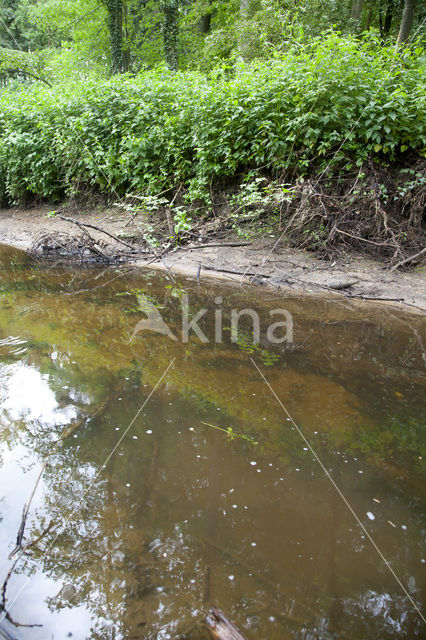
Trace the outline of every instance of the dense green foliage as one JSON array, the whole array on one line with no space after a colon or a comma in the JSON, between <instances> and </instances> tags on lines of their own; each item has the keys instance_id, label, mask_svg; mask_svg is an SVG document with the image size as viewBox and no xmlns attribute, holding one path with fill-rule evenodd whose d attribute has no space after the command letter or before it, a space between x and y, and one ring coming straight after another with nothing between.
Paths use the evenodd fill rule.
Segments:
<instances>
[{"instance_id":1,"label":"dense green foliage","mask_svg":"<svg viewBox=\"0 0 426 640\"><path fill-rule=\"evenodd\" d=\"M378 47L374 41L345 38L330 34L268 62L257 62L247 66L241 62L236 74L222 68L207 76L198 72L172 74L164 70L143 73L135 77L122 76L107 80L48 88L40 86L4 92L0 98L0 184L2 200L10 203L22 200L28 193L51 199L58 199L81 188L93 187L107 193L158 192L182 182L189 188L189 199L206 198L211 180L232 176L242 171L263 168L273 173L295 166L302 174L313 168L330 171L355 164L360 166L369 156L391 161L412 151L422 155L426 150L424 52L420 47L405 50L397 57L391 48Z\"/></svg>"},{"instance_id":2,"label":"dense green foliage","mask_svg":"<svg viewBox=\"0 0 426 640\"><path fill-rule=\"evenodd\" d=\"M379 247L395 256L395 243L405 243L410 251L422 243L421 216L424 201L421 156L425 156L425 8L415 0L241 0L0 0L0 203L8 205L36 198L58 201L69 196L98 192L116 199L132 194L152 212L173 201L174 230L179 238L189 230L193 221L192 202L208 202L219 189L224 189L232 226L239 229L240 222L269 215L269 225L286 213L290 241L305 248L324 248L325 237L345 233L340 227L333 232L338 211L343 215L346 238L367 237L368 247ZM326 194L320 203L314 201L319 192Z\"/></svg>"},{"instance_id":3,"label":"dense green foliage","mask_svg":"<svg viewBox=\"0 0 426 640\"><path fill-rule=\"evenodd\" d=\"M104 74L126 71L138 72L143 69L152 68L166 61L171 68L175 68L178 60L180 69L199 69L208 71L220 61L231 61L240 56L247 60L272 57L275 52L284 52L296 42L308 42L330 28L352 36L372 29L379 34L383 44L394 43L399 32L404 7L409 0L331 0L327 2L323 0L0 0L0 47L35 51L42 49L50 51L52 62L50 80ZM408 31L413 39L424 33L426 9L423 3L411 0L414 10Z\"/></svg>"}]
</instances>

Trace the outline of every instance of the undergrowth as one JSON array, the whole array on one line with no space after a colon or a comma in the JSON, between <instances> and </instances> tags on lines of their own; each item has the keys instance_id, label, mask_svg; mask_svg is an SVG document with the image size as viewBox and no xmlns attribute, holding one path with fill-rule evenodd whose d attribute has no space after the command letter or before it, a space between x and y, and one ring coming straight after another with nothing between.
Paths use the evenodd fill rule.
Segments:
<instances>
[{"instance_id":1,"label":"undergrowth","mask_svg":"<svg viewBox=\"0 0 426 640\"><path fill-rule=\"evenodd\" d=\"M369 214L365 225L354 225L355 236L370 234L373 243L388 237L395 247L404 239L398 227L386 217L386 197L392 191L393 205L400 183L406 212L391 210L410 219L409 227L418 229L422 222L416 202L412 213L409 202L414 190L418 201L424 200L424 186L416 172L404 177L400 170L415 166L426 153L426 128L425 53L420 44L399 51L379 45L374 36L360 40L329 33L270 61L213 70L209 75L191 72L172 74L164 70L89 82L85 85L39 86L8 90L0 94L0 201L9 206L35 197L54 202L89 190L116 199L164 196L175 208L172 214L177 234L187 231L203 205L211 205L213 191L222 183L242 184L246 195L237 189L237 200L230 207L236 225L244 224L244 215L251 217L250 205L240 200L259 196L259 180L265 180L274 193L260 192L267 204L259 204L257 214L279 208L280 224L285 229L284 216L292 242L311 247L338 233L332 223L344 204L345 225L356 215ZM320 221L327 194L335 200Z\"/></svg>"}]
</instances>

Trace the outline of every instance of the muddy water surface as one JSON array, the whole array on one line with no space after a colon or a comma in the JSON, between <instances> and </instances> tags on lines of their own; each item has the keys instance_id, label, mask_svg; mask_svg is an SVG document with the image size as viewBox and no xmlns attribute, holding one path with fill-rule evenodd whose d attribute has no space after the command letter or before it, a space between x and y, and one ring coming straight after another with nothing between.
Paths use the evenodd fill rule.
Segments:
<instances>
[{"instance_id":1,"label":"muddy water surface","mask_svg":"<svg viewBox=\"0 0 426 640\"><path fill-rule=\"evenodd\" d=\"M138 271L65 268L36 264L21 252L0 246L0 565L1 601L0 630L21 639L200 639L206 636L201 623L213 603L231 617L249 639L424 638L422 622L425 581L424 517L425 318L396 309L280 293L263 293L257 288L219 286ZM272 345L266 336L267 327L283 318L269 315L273 309L286 309L293 321L293 342ZM254 309L259 319L260 341L253 346L253 321L247 314L240 319L237 335L231 328L232 310ZM182 342L182 316L188 303L190 319L206 308L198 323L201 339L190 330L188 342ZM140 324L154 308L164 318L164 336ZM13 557L24 509L35 487L20 546ZM314 456L315 452L358 517L358 523ZM404 587L392 574L368 536L370 535ZM293 419L293 423L272 393L271 387ZM37 486L36 479L45 460L47 465Z\"/></svg>"}]
</instances>

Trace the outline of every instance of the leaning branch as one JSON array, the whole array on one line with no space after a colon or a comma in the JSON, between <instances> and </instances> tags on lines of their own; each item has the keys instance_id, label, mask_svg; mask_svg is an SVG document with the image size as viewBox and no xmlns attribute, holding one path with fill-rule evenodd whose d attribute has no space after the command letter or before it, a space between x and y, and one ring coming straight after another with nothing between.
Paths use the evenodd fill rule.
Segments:
<instances>
[{"instance_id":1,"label":"leaning branch","mask_svg":"<svg viewBox=\"0 0 426 640\"><path fill-rule=\"evenodd\" d=\"M426 247L424 247L424 248L415 254L411 256L410 256L394 265L389 271L392 272L396 270L403 265L416 259L426 253Z\"/></svg>"},{"instance_id":2,"label":"leaning branch","mask_svg":"<svg viewBox=\"0 0 426 640\"><path fill-rule=\"evenodd\" d=\"M14 68L10 67L4 67L0 70L3 71L9 74L18 74L20 73L26 76L29 76L35 79L44 83L51 88L52 88L52 84L44 78L35 74L31 72L26 69L18 68L19 67Z\"/></svg>"},{"instance_id":3,"label":"leaning branch","mask_svg":"<svg viewBox=\"0 0 426 640\"><path fill-rule=\"evenodd\" d=\"M94 229L110 237L116 241L133 250L134 250L134 246L131 245L125 242L113 234L105 230L98 226L91 224L82 222L70 217L65 216L58 214L58 217L63 220L77 225L78 227L83 228L85 227Z\"/></svg>"}]
</instances>

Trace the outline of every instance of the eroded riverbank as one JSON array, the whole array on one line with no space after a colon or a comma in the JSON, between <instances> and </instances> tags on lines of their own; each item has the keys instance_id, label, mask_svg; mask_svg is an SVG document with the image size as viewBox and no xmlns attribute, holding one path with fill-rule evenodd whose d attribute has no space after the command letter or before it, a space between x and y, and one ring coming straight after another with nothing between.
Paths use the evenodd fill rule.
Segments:
<instances>
[{"instance_id":1,"label":"eroded riverbank","mask_svg":"<svg viewBox=\"0 0 426 640\"><path fill-rule=\"evenodd\" d=\"M229 234L224 238L216 238L212 235L198 243L197 239L183 247L171 246L164 238L164 244L153 250L145 241L146 227L125 214L97 212L79 214L73 213L73 217L80 222L95 225L135 246L134 255L129 256L133 264L182 274L203 279L219 278L225 280L259 284L295 293L302 292L338 298L372 299L387 304L426 311L426 268L418 268L409 272L388 270L385 265L353 253L341 253L321 259L310 253L284 247L278 234L270 234L248 240ZM9 209L0 211L0 241L26 250L42 236L64 233L74 237L82 233L76 225L56 217L49 217L49 207L39 207L33 210ZM90 228L90 235L104 247L108 247L116 257L129 252L126 247L105 234Z\"/></svg>"}]
</instances>

